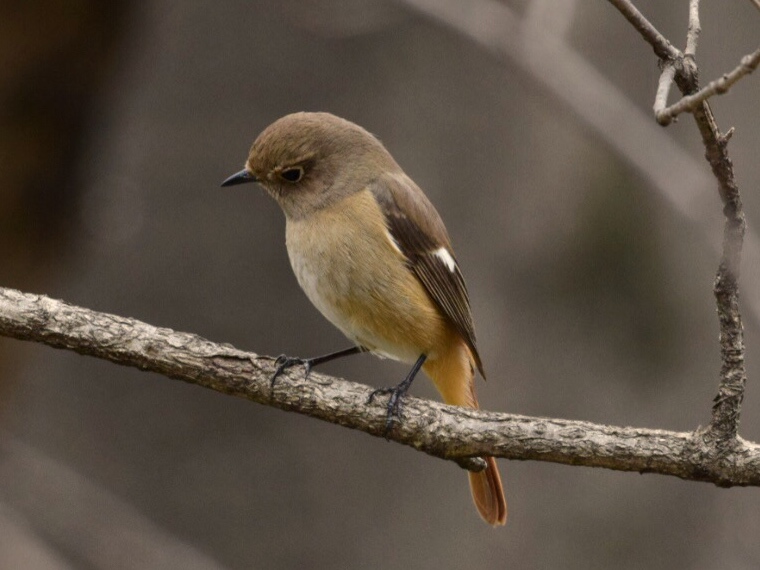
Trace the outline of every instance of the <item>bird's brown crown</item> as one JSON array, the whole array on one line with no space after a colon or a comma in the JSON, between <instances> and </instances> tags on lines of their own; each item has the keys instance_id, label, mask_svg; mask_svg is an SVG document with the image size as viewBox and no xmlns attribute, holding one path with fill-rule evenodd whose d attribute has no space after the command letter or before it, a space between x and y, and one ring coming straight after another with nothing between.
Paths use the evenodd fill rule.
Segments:
<instances>
[{"instance_id":1,"label":"bird's brown crown","mask_svg":"<svg viewBox=\"0 0 760 570\"><path fill-rule=\"evenodd\" d=\"M328 113L299 112L285 116L271 124L260 134L251 147L246 167L285 209L288 196L294 193L346 194L359 189L375 178L382 172L399 168L395 162L377 138L358 125Z\"/></svg>"}]
</instances>

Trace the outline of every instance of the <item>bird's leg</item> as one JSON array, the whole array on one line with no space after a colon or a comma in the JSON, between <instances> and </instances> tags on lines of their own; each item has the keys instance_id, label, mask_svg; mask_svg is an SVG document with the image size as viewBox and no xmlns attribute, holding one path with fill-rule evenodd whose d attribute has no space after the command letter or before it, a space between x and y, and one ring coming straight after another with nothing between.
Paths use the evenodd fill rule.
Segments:
<instances>
[{"instance_id":1,"label":"bird's leg","mask_svg":"<svg viewBox=\"0 0 760 570\"><path fill-rule=\"evenodd\" d=\"M402 399L408 391L416 376L426 360L427 355L422 354L417 360L403 381L395 387L375 389L368 398L368 403L371 403L377 395L386 394L390 395L387 407L387 412L385 430L385 435L389 434L393 426L394 418L401 419Z\"/></svg>"},{"instance_id":2,"label":"bird's leg","mask_svg":"<svg viewBox=\"0 0 760 570\"><path fill-rule=\"evenodd\" d=\"M276 369L270 381L272 390L277 379L286 369L298 365L303 365L305 369L305 378L308 378L312 368L320 364L343 357L367 351L366 347L358 346L353 347L324 355L307 359L282 355L278 356L275 362Z\"/></svg>"}]
</instances>

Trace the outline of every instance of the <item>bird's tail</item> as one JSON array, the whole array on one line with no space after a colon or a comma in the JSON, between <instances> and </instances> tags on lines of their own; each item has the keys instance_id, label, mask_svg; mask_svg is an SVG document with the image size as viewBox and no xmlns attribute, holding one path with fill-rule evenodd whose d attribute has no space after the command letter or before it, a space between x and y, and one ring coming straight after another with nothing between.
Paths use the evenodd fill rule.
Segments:
<instances>
[{"instance_id":1,"label":"bird's tail","mask_svg":"<svg viewBox=\"0 0 760 570\"><path fill-rule=\"evenodd\" d=\"M433 381L445 402L449 404L478 409L478 404L474 388L474 359L465 342L458 337L453 349L446 351L446 354L426 363L423 368L426 373ZM494 457L486 457L487 468L480 472L469 472L470 487L474 502L482 518L492 526L504 525L507 518L507 507L500 476Z\"/></svg>"}]
</instances>

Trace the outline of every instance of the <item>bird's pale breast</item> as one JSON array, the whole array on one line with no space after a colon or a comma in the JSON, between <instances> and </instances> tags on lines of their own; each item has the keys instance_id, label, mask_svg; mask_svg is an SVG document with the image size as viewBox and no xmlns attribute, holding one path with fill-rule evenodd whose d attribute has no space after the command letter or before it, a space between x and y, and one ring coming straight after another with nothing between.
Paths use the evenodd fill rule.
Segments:
<instances>
[{"instance_id":1,"label":"bird's pale breast","mask_svg":"<svg viewBox=\"0 0 760 570\"><path fill-rule=\"evenodd\" d=\"M286 239L290 261L298 281L308 297L321 313L353 341L381 355L405 362L414 362L422 352L435 359L434 348L439 346L447 328L445 320L420 283L407 267L404 257L388 233L382 213L372 194L365 189L303 219L287 220Z\"/></svg>"}]
</instances>

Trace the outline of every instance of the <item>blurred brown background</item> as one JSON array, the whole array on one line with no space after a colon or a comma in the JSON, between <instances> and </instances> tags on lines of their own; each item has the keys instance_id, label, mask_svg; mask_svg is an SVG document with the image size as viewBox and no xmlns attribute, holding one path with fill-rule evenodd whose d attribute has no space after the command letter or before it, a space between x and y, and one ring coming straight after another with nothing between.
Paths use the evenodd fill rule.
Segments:
<instances>
[{"instance_id":1,"label":"blurred brown background","mask_svg":"<svg viewBox=\"0 0 760 570\"><path fill-rule=\"evenodd\" d=\"M347 342L311 307L294 280L285 254L283 215L256 187L219 188L220 181L241 167L254 136L277 117L298 110L325 110L353 120L376 134L436 204L449 229L470 288L482 353L491 381L478 387L486 409L685 431L707 423L720 369L712 286L721 234L721 209L693 120L686 116L648 143L669 164L672 147L694 160L695 170L642 171L614 140L636 136L622 127L607 137L512 57L505 59L401 3L369 0L122 2L36 0L4 3L0 20L0 166L4 181L0 199L0 284L202 335L264 354L316 355L345 347ZM470 501L465 475L456 466L374 438L155 376L40 346L0 338L0 568L464 568L672 569L755 568L760 564L760 499L757 489L724 489L667 478L545 464L501 461L511 510L507 528L493 531L480 522ZM517 16L549 26L556 15L567 25L564 41L650 119L658 71L652 51L606 1L506 1ZM721 128L738 127L730 146L750 225L757 227L760 127L758 77L749 77L712 104ZM749 0L703 3L699 61L704 82L726 72L757 45L760 15ZM740 430L744 438L760 440L757 321L751 314L759 260L745 256L744 290L749 381ZM398 382L406 368L362 355L324 369L375 386ZM678 46L684 42L688 3L646 1L637 5ZM655 178L673 184L700 215L690 219L664 198ZM433 389L421 380L413 392L434 398Z\"/></svg>"}]
</instances>

